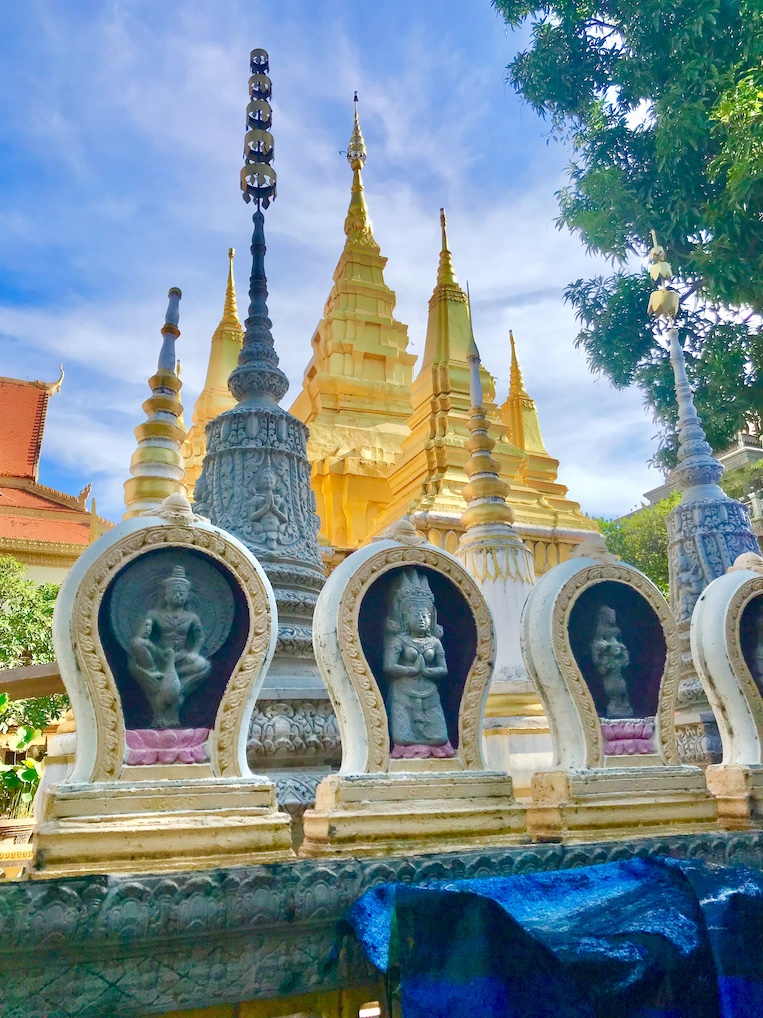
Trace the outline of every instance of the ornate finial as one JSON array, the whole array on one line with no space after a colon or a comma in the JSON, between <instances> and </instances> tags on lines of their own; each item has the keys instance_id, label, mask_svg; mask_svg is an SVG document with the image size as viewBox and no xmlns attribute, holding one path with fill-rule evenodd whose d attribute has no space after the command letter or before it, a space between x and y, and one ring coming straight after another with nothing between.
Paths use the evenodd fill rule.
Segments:
<instances>
[{"instance_id":1,"label":"ornate finial","mask_svg":"<svg viewBox=\"0 0 763 1018\"><path fill-rule=\"evenodd\" d=\"M745 552L738 556L732 565L727 568L727 573L732 573L738 571L752 571L763 575L763 557L753 552Z\"/></svg>"},{"instance_id":2,"label":"ornate finial","mask_svg":"<svg viewBox=\"0 0 763 1018\"><path fill-rule=\"evenodd\" d=\"M602 563L614 563L620 560L619 556L610 553L604 536L600 533L594 533L574 547L569 554L569 558L589 558Z\"/></svg>"},{"instance_id":3,"label":"ornate finial","mask_svg":"<svg viewBox=\"0 0 763 1018\"><path fill-rule=\"evenodd\" d=\"M676 327L669 328L670 359L674 374L678 411L678 464L671 473L672 479L676 481L680 490L684 491L699 486L712 486L713 492L710 497L727 498L717 485L724 471L722 464L712 456L712 449L708 442L694 403L691 387L687 376L685 359ZM651 264L650 273L653 280L660 280L662 287L651 294L648 309L649 314L665 318L672 323L678 311L678 292L667 288L666 282L672 275L671 267L666 258L666 252L657 240L656 233L652 229L653 247L649 254Z\"/></svg>"},{"instance_id":4,"label":"ornate finial","mask_svg":"<svg viewBox=\"0 0 763 1018\"><path fill-rule=\"evenodd\" d=\"M249 80L250 100L247 110L248 131L245 140L245 165L241 172L241 185L245 200L257 199L257 209L253 216L254 228L251 248L252 260L249 313L245 323L246 330L238 364L229 378L229 390L239 402L260 399L278 403L289 389L288 379L278 366L279 359L275 351L267 304L268 293L264 262L266 250L263 213L260 206L267 208L276 195L275 172L270 165L273 157L272 113L268 100L273 89L266 73L269 68L267 52L256 48L251 55L252 75Z\"/></svg>"},{"instance_id":5,"label":"ornate finial","mask_svg":"<svg viewBox=\"0 0 763 1018\"><path fill-rule=\"evenodd\" d=\"M419 534L408 516L403 516L388 527L372 539L373 542L387 540L392 540L398 543L410 546L420 546L428 543L425 537Z\"/></svg>"},{"instance_id":6,"label":"ornate finial","mask_svg":"<svg viewBox=\"0 0 763 1018\"><path fill-rule=\"evenodd\" d=\"M182 425L182 405L177 397L182 385L176 371L175 342L180 333L178 326L181 291L173 286L168 293L169 302L164 324L161 330L163 341L156 373L148 380L152 394L142 405L148 418L134 430L138 445L130 464L131 477L125 482L125 519L154 511L169 494L184 491L183 477L184 471L180 449L185 436L185 429Z\"/></svg>"},{"instance_id":7,"label":"ornate finial","mask_svg":"<svg viewBox=\"0 0 763 1018\"><path fill-rule=\"evenodd\" d=\"M470 398L471 406L475 408L481 408L483 396L480 372L480 357L474 336L471 307L469 285L467 280L467 303L469 316L470 338L467 350L467 359L470 370Z\"/></svg>"},{"instance_id":8,"label":"ornate finial","mask_svg":"<svg viewBox=\"0 0 763 1018\"><path fill-rule=\"evenodd\" d=\"M258 211L261 206L267 208L276 195L276 173L271 166L274 152L274 140L270 129L272 125L272 111L269 101L272 94L272 84L268 75L269 61L267 51L255 48L250 55L251 76L249 80L250 101L247 107L246 131L244 143L244 156L245 164L240 173L240 180L243 197L246 202L256 199Z\"/></svg>"},{"instance_id":9,"label":"ornate finial","mask_svg":"<svg viewBox=\"0 0 763 1018\"><path fill-rule=\"evenodd\" d=\"M365 164L367 157L367 150L359 123L358 108L358 94L355 90L354 97L354 125L347 151L347 159L353 169L359 169ZM356 167L356 163L361 164Z\"/></svg>"},{"instance_id":10,"label":"ornate finial","mask_svg":"<svg viewBox=\"0 0 763 1018\"><path fill-rule=\"evenodd\" d=\"M444 208L440 208L440 215L441 235L442 239L441 250L438 272L437 285L458 286L453 267L451 255L448 245L447 230L447 222Z\"/></svg>"},{"instance_id":11,"label":"ornate finial","mask_svg":"<svg viewBox=\"0 0 763 1018\"><path fill-rule=\"evenodd\" d=\"M158 370L177 373L177 365L175 353L175 342L181 333L178 327L179 319L179 302L182 296L181 289L174 287L168 291L169 304L165 317L165 323L162 329L163 342L158 362Z\"/></svg>"},{"instance_id":12,"label":"ornate finial","mask_svg":"<svg viewBox=\"0 0 763 1018\"><path fill-rule=\"evenodd\" d=\"M672 276L671 265L667 262L664 248L658 243L655 231L651 230L653 246L649 253L649 258L652 263L650 267L650 275L653 281L658 283L659 288L651 293L648 308L648 314L664 318L672 321L678 312L679 300L679 294L668 287L667 282Z\"/></svg>"},{"instance_id":13,"label":"ornate finial","mask_svg":"<svg viewBox=\"0 0 763 1018\"><path fill-rule=\"evenodd\" d=\"M510 380L509 393L509 397L518 397L527 396L524 386L523 379L516 352L515 340L512 329L509 334L511 350Z\"/></svg>"},{"instance_id":14,"label":"ornate finial","mask_svg":"<svg viewBox=\"0 0 763 1018\"><path fill-rule=\"evenodd\" d=\"M49 396L59 392L65 376L63 365L59 364L59 378L54 382L45 382L38 379L35 384L46 390Z\"/></svg>"},{"instance_id":15,"label":"ornate finial","mask_svg":"<svg viewBox=\"0 0 763 1018\"><path fill-rule=\"evenodd\" d=\"M177 492L170 495L162 501L159 507L150 513L164 519L169 523L184 525L204 520L205 518L194 513L191 505L186 495L181 492Z\"/></svg>"},{"instance_id":16,"label":"ornate finial","mask_svg":"<svg viewBox=\"0 0 763 1018\"><path fill-rule=\"evenodd\" d=\"M235 249L231 247L228 251L229 263L229 268L225 298L223 315L220 324L232 326L235 328L241 328L238 314L233 269L233 265Z\"/></svg>"},{"instance_id":17,"label":"ornate finial","mask_svg":"<svg viewBox=\"0 0 763 1018\"><path fill-rule=\"evenodd\" d=\"M357 91L354 97L354 125L347 151L347 158L353 171L353 181L350 202L344 228L349 243L358 246L370 248L378 253L380 249L372 234L372 226L365 198L361 172L367 157L367 150L359 124Z\"/></svg>"}]
</instances>

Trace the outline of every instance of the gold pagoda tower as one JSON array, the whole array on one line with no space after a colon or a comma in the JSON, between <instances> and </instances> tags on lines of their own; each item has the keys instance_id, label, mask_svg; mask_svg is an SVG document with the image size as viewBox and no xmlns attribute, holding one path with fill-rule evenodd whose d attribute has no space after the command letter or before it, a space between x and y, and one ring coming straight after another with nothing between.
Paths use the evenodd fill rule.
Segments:
<instances>
[{"instance_id":1,"label":"gold pagoda tower","mask_svg":"<svg viewBox=\"0 0 763 1018\"><path fill-rule=\"evenodd\" d=\"M333 276L334 283L312 341L313 354L305 371L302 388L290 412L309 427L308 455L312 464L312 483L321 525L321 540L342 555L364 543L380 512L390 503L391 494L387 477L400 456L404 440L409 436L408 419L411 412L410 392L415 356L407 352L408 340L407 327L394 318L396 295L385 283L383 273L387 262L374 238L361 175L368 154L359 124L356 92L354 126L346 155L353 174L351 198L344 226L346 241Z\"/></svg>"},{"instance_id":2,"label":"gold pagoda tower","mask_svg":"<svg viewBox=\"0 0 763 1018\"><path fill-rule=\"evenodd\" d=\"M204 386L194 405L191 427L187 433L182 449L188 498L192 500L196 482L200 476L206 449L206 425L221 413L235 406L237 402L228 389L228 379L237 364L243 341L244 331L238 316L233 270L234 248L228 250L229 267L223 313L222 317L212 336L207 372Z\"/></svg>"}]
</instances>

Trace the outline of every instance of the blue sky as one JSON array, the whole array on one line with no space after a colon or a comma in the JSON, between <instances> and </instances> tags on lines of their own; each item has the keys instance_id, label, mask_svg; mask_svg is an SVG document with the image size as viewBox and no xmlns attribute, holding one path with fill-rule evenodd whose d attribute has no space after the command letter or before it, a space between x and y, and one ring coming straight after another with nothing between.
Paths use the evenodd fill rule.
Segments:
<instances>
[{"instance_id":1,"label":"blue sky","mask_svg":"<svg viewBox=\"0 0 763 1018\"><path fill-rule=\"evenodd\" d=\"M5 6L0 47L0 375L53 380L62 361L67 379L49 406L40 480L73 493L92 480L100 511L117 520L149 375L154 373L168 287L182 288L179 349L187 421L203 380L210 338L222 311L228 246L236 247L239 307L245 313L251 209L242 202L239 187L250 49L260 45L270 52L279 197L266 216L270 305L278 353L292 384L285 406L296 396L342 243L351 172L343 156L352 126L352 90L360 92L362 126L369 151L364 180L376 237L389 261L385 277L398 296L397 317L408 325L412 352L421 354L438 253L438 207L446 206L456 273L470 284L478 345L504 399L509 371L508 329L514 329L527 389L537 402L548 451L561 460L560 477L588 513L616 515L629 511L661 476L645 464L654 451L654 430L636 391L619 392L590 374L573 341L577 327L561 296L564 284L608 267L585 255L579 241L554 227L556 189L562 184L569 154L505 83L505 67L527 37L508 31L486 0L350 2L287 0L278 5L212 0L30 0Z\"/></svg>"}]
</instances>

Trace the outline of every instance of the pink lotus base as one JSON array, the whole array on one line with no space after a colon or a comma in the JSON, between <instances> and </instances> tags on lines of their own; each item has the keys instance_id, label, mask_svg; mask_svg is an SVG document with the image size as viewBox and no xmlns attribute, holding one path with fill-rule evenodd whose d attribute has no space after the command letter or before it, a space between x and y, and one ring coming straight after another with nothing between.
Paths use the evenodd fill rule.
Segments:
<instances>
[{"instance_id":1,"label":"pink lotus base","mask_svg":"<svg viewBox=\"0 0 763 1018\"><path fill-rule=\"evenodd\" d=\"M448 740L445 744L435 746L420 744L404 745L397 745L392 748L390 755L392 759L412 759L441 758L452 758L456 752Z\"/></svg>"},{"instance_id":2,"label":"pink lotus base","mask_svg":"<svg viewBox=\"0 0 763 1018\"><path fill-rule=\"evenodd\" d=\"M652 754L657 751L654 743L655 723L654 717L645 719L601 720L602 735L604 742L603 752L605 756L636 755Z\"/></svg>"},{"instance_id":3,"label":"pink lotus base","mask_svg":"<svg viewBox=\"0 0 763 1018\"><path fill-rule=\"evenodd\" d=\"M127 730L125 734L127 747L126 764L133 765L169 764L180 763L188 764L205 762L209 759L206 744L211 729L205 728L194 729L149 729Z\"/></svg>"}]
</instances>

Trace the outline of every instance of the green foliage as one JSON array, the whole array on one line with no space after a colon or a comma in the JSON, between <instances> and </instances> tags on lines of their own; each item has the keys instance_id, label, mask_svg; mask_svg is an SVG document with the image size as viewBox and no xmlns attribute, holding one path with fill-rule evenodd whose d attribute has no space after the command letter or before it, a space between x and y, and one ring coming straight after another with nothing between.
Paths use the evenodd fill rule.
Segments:
<instances>
[{"instance_id":1,"label":"green foliage","mask_svg":"<svg viewBox=\"0 0 763 1018\"><path fill-rule=\"evenodd\" d=\"M625 266L610 277L572 283L565 294L582 324L576 343L584 349L593 370L602 371L616 386L639 385L660 429L662 444L657 460L667 466L673 461L675 404L666 355L645 316L650 283L645 273L631 270L633 255L644 257L651 245L650 228L655 228L676 273L675 285L683 297L680 325L687 348L690 374L697 387L697 404L716 450L728 444L744 419L760 424L763 389L763 125L763 4L758 0L492 0L512 28L530 21L532 44L509 65L509 81L556 133L571 140L574 154L567 185L559 193L559 224L577 233L589 249Z\"/></svg>"},{"instance_id":2,"label":"green foliage","mask_svg":"<svg viewBox=\"0 0 763 1018\"><path fill-rule=\"evenodd\" d=\"M758 461L736 469L726 471L719 482L724 491L732 498L739 499L753 492L757 492L763 490L763 460Z\"/></svg>"},{"instance_id":3,"label":"green foliage","mask_svg":"<svg viewBox=\"0 0 763 1018\"><path fill-rule=\"evenodd\" d=\"M58 587L54 584L36 585L25 578L23 566L11 557L0 557L0 668L11 668L25 664L42 663L54 660L51 629L53 609ZM66 695L55 695L12 702L6 692L0 692L0 733L14 732L15 754L21 754L41 734L41 730L62 716L70 704ZM0 815L17 816L28 812L39 778L39 770L36 761L23 759L12 764L0 765Z\"/></svg>"},{"instance_id":4,"label":"green foliage","mask_svg":"<svg viewBox=\"0 0 763 1018\"><path fill-rule=\"evenodd\" d=\"M597 520L601 533L605 536L609 551L644 572L667 597L669 587L666 518L680 500L680 492L675 492L666 499L637 511L631 515L618 520Z\"/></svg>"},{"instance_id":5,"label":"green foliage","mask_svg":"<svg viewBox=\"0 0 763 1018\"><path fill-rule=\"evenodd\" d=\"M8 765L0 765L0 816L13 817L22 817L31 813L33 800L39 783L41 771L39 763L31 759L26 759L20 762Z\"/></svg>"},{"instance_id":6,"label":"green foliage","mask_svg":"<svg viewBox=\"0 0 763 1018\"><path fill-rule=\"evenodd\" d=\"M55 584L35 584L24 577L24 567L15 559L9 556L0 556L0 668L11 668L26 664L49 662L53 660L52 627L53 609L59 587Z\"/></svg>"}]
</instances>

